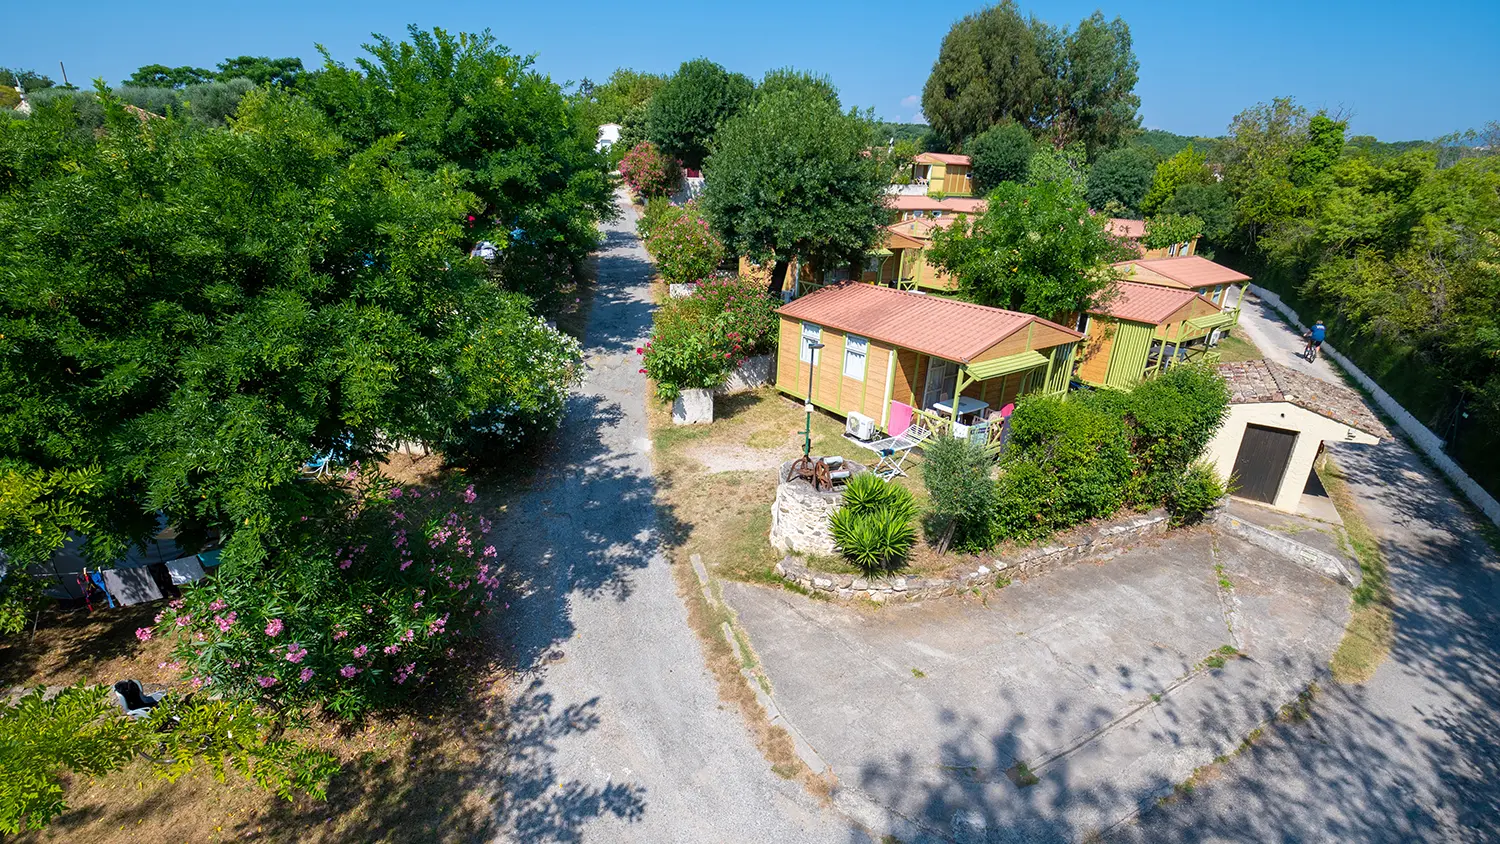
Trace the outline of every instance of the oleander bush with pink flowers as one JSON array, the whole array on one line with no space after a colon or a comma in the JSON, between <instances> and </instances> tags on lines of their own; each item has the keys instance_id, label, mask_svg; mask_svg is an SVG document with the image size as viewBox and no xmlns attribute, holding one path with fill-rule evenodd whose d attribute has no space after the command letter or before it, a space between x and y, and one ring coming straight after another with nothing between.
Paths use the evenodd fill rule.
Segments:
<instances>
[{"instance_id":1,"label":"oleander bush with pink flowers","mask_svg":"<svg viewBox=\"0 0 1500 844\"><path fill-rule=\"evenodd\" d=\"M727 254L726 248L694 202L688 202L679 212L663 215L651 228L645 246L656 262L659 277L668 284L690 283L704 278L714 273Z\"/></svg>"},{"instance_id":2,"label":"oleander bush with pink flowers","mask_svg":"<svg viewBox=\"0 0 1500 844\"><path fill-rule=\"evenodd\" d=\"M644 141L631 148L620 161L619 172L633 193L642 200L668 196L675 192L681 184L683 174L679 162L663 152L653 143Z\"/></svg>"},{"instance_id":3,"label":"oleander bush with pink flowers","mask_svg":"<svg viewBox=\"0 0 1500 844\"><path fill-rule=\"evenodd\" d=\"M137 636L175 636L174 656L191 686L283 706L319 705L345 718L396 702L412 693L453 655L455 638L470 633L485 613L499 583L497 553L490 536L491 524L476 513L474 488L450 491L401 487L373 473L350 473L353 504L337 517L296 522L280 550L264 561L226 559L217 576L188 591Z\"/></svg>"},{"instance_id":4,"label":"oleander bush with pink flowers","mask_svg":"<svg viewBox=\"0 0 1500 844\"><path fill-rule=\"evenodd\" d=\"M698 281L692 295L670 300L656 311L650 340L638 351L643 357L644 369L657 384L658 396L670 401L684 389L713 388L723 385L735 368L749 356L773 351L777 335L776 300L756 280L730 275L717 275Z\"/></svg>"}]
</instances>

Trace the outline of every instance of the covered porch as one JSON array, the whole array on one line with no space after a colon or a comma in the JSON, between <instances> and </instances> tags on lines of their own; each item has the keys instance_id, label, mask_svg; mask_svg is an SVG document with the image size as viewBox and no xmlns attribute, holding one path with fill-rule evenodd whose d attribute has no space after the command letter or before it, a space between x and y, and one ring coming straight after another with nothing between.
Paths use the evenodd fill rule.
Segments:
<instances>
[{"instance_id":1,"label":"covered porch","mask_svg":"<svg viewBox=\"0 0 1500 844\"><path fill-rule=\"evenodd\" d=\"M992 453L998 453L1003 445L1006 424L1017 400L1022 396L1034 394L1061 395L1067 393L1076 344L1067 344L1040 351L1032 350L983 361L963 363L918 354L913 364L916 370L909 402L899 402L910 408L911 424L919 424L937 436L957 437L979 443ZM894 434L901 423L901 408L896 408L884 427Z\"/></svg>"}]
</instances>

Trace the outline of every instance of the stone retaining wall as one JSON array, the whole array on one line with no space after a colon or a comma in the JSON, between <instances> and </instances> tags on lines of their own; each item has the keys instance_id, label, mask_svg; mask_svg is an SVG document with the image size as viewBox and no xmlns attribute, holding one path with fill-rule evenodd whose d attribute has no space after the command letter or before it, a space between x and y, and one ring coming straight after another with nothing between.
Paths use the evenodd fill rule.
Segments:
<instances>
[{"instance_id":1,"label":"stone retaining wall","mask_svg":"<svg viewBox=\"0 0 1500 844\"><path fill-rule=\"evenodd\" d=\"M1148 513L1085 526L1064 533L1045 544L1036 544L1009 551L986 563L936 576L920 577L902 575L870 578L851 574L834 574L811 569L793 555L785 558L774 568L779 576L806 589L842 599L863 598L876 602L914 600L947 596L972 588L993 585L1000 576L1029 575L1086 561L1103 561L1123 553L1143 538L1165 535L1169 522L1165 510L1155 510Z\"/></svg>"}]
</instances>

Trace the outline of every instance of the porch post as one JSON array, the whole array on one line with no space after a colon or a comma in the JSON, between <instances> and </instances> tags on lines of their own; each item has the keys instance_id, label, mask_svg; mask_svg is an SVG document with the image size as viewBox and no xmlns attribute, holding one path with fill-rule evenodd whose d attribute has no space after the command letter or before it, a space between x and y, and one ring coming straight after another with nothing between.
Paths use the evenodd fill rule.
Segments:
<instances>
[{"instance_id":1,"label":"porch post","mask_svg":"<svg viewBox=\"0 0 1500 844\"><path fill-rule=\"evenodd\" d=\"M973 379L966 379L968 373L965 366L960 365L955 382L955 392L952 400L950 417L956 425L959 404L959 400L963 390L968 384L973 383Z\"/></svg>"},{"instance_id":2,"label":"porch post","mask_svg":"<svg viewBox=\"0 0 1500 844\"><path fill-rule=\"evenodd\" d=\"M882 430L886 430L888 422L890 405L893 399L894 375L897 360L894 347L888 351L888 358L886 374L886 380L880 422Z\"/></svg>"}]
</instances>

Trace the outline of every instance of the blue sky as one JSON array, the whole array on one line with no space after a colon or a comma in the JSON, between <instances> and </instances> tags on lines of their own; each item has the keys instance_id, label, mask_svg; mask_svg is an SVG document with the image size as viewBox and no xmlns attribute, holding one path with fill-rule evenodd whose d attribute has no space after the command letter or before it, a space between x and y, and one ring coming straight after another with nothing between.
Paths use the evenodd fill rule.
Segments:
<instances>
[{"instance_id":1,"label":"blue sky","mask_svg":"<svg viewBox=\"0 0 1500 844\"><path fill-rule=\"evenodd\" d=\"M261 0L242 4L161 1L145 4L82 0L69 4L23 2L6 11L0 38L0 64L56 74L61 59L75 85L101 75L114 84L144 63L210 66L228 55L295 55L316 63L315 43L325 44L338 60L352 60L370 32L401 35L407 23L470 30L489 28L516 52L538 54L538 67L559 81L605 77L618 65L665 73L701 54L752 77L786 64L830 74L847 104L873 107L885 119L909 120L919 112L920 91L948 26L982 2L782 2L735 3L643 2L413 3ZM1130 23L1141 68L1139 85L1143 125L1186 134L1221 134L1234 114L1259 101L1290 94L1307 106L1341 108L1352 113L1351 131L1390 140L1428 138L1500 119L1500 3L1495 0L1363 0L1263 0L1231 3L1122 0L1118 2L1022 2L1022 8L1054 24L1072 24L1097 8Z\"/></svg>"}]
</instances>

